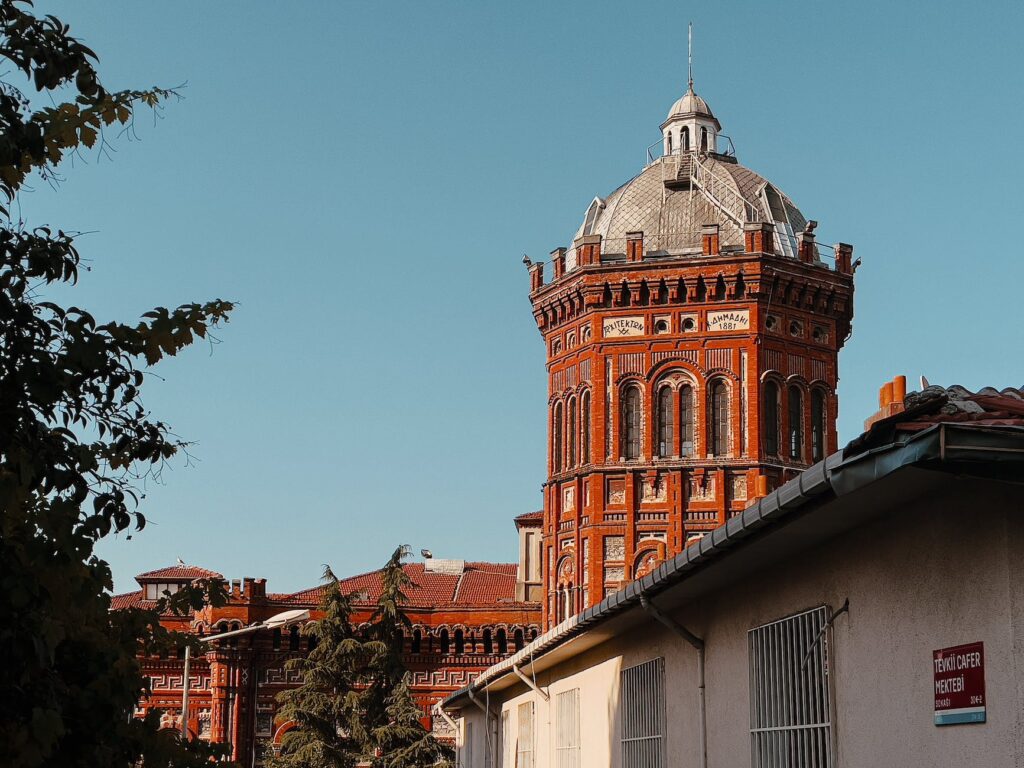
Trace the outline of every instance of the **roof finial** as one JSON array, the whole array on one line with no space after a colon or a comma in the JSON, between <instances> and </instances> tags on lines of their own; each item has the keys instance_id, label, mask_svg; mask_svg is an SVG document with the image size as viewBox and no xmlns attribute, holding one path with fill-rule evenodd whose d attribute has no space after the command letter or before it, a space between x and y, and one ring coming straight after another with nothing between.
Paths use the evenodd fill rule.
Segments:
<instances>
[{"instance_id":1,"label":"roof finial","mask_svg":"<svg viewBox=\"0 0 1024 768\"><path fill-rule=\"evenodd\" d=\"M692 63L692 20L688 24L688 82L689 90L693 91Z\"/></svg>"}]
</instances>

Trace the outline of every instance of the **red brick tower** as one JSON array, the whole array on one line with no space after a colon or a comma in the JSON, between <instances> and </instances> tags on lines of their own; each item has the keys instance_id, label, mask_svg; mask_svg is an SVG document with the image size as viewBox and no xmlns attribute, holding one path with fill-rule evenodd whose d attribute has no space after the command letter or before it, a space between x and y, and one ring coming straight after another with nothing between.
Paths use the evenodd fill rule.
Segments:
<instances>
[{"instance_id":1,"label":"red brick tower","mask_svg":"<svg viewBox=\"0 0 1024 768\"><path fill-rule=\"evenodd\" d=\"M663 123L663 152L626 184L590 205L570 251L560 247L552 253L553 279L545 284L542 264L529 263L532 309L547 348L549 381L549 461L542 534L544 621L548 627L597 602L745 508L752 500L836 449L837 354L851 331L853 286L852 246L837 244L823 263L810 222L776 186L737 163L730 139L692 85Z\"/></svg>"}]
</instances>

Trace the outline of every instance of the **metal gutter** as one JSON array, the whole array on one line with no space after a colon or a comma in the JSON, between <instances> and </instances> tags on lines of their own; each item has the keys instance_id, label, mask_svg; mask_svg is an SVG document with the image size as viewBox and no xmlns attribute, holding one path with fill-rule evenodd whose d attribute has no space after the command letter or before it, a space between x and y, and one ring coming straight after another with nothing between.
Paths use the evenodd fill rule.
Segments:
<instances>
[{"instance_id":1,"label":"metal gutter","mask_svg":"<svg viewBox=\"0 0 1024 768\"><path fill-rule=\"evenodd\" d=\"M1020 479L1024 477L1024 428L1011 426L976 426L946 423L940 424L899 441L844 459L842 451L836 452L758 501L642 578L632 582L600 603L573 616L534 640L517 653L482 672L473 682L448 696L440 705L451 708L458 700L490 685L498 679L514 673L513 668L531 660L535 662L547 653L598 624L641 604L642 600L661 593L721 557L748 538L762 535L795 513L827 496L837 497L851 493L903 467L924 462L937 465L954 464L959 472L966 463L979 467L997 463Z\"/></svg>"}]
</instances>

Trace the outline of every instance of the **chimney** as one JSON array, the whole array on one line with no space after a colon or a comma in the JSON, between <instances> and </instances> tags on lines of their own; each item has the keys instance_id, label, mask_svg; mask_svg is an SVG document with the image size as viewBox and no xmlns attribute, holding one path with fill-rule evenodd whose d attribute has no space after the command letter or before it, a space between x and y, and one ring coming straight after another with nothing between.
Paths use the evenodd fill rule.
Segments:
<instances>
[{"instance_id":1,"label":"chimney","mask_svg":"<svg viewBox=\"0 0 1024 768\"><path fill-rule=\"evenodd\" d=\"M845 243L838 243L835 248L835 261L836 271L846 274L852 274L852 262L853 246Z\"/></svg>"},{"instance_id":2,"label":"chimney","mask_svg":"<svg viewBox=\"0 0 1024 768\"><path fill-rule=\"evenodd\" d=\"M906 376L900 375L881 386L879 392L879 410L864 422L865 432L874 424L879 421L904 411L905 407L904 403L906 395Z\"/></svg>"},{"instance_id":3,"label":"chimney","mask_svg":"<svg viewBox=\"0 0 1024 768\"><path fill-rule=\"evenodd\" d=\"M626 245L627 261L632 262L638 262L643 260L644 256L644 232L626 232Z\"/></svg>"},{"instance_id":4,"label":"chimney","mask_svg":"<svg viewBox=\"0 0 1024 768\"><path fill-rule=\"evenodd\" d=\"M799 234L798 255L801 262L810 264L816 260L816 254L815 236L812 231L809 229Z\"/></svg>"},{"instance_id":5,"label":"chimney","mask_svg":"<svg viewBox=\"0 0 1024 768\"><path fill-rule=\"evenodd\" d=\"M719 225L715 224L706 224L701 227L702 247L702 254L706 256L709 255L720 255L720 244Z\"/></svg>"},{"instance_id":6,"label":"chimney","mask_svg":"<svg viewBox=\"0 0 1024 768\"><path fill-rule=\"evenodd\" d=\"M566 248L558 248L551 252L553 268L553 280L557 280L561 278L565 271L565 260Z\"/></svg>"},{"instance_id":7,"label":"chimney","mask_svg":"<svg viewBox=\"0 0 1024 768\"><path fill-rule=\"evenodd\" d=\"M582 266L599 263L601 259L601 243L602 239L600 235L584 235L577 240L574 244L577 256L577 265Z\"/></svg>"},{"instance_id":8,"label":"chimney","mask_svg":"<svg viewBox=\"0 0 1024 768\"><path fill-rule=\"evenodd\" d=\"M745 248L745 253L762 253L770 255L774 254L774 233L773 224L766 222L753 222L743 224Z\"/></svg>"},{"instance_id":9,"label":"chimney","mask_svg":"<svg viewBox=\"0 0 1024 768\"><path fill-rule=\"evenodd\" d=\"M532 263L528 266L528 270L530 278L530 287L531 293L538 291L544 284L544 262L538 262L536 263Z\"/></svg>"}]
</instances>

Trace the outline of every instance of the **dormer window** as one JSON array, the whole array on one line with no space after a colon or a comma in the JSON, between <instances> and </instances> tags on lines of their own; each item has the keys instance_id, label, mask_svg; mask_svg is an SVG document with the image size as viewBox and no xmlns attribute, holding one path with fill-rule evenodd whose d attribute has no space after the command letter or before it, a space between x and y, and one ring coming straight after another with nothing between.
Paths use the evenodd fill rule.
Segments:
<instances>
[{"instance_id":1,"label":"dormer window","mask_svg":"<svg viewBox=\"0 0 1024 768\"><path fill-rule=\"evenodd\" d=\"M157 600L166 597L165 592L174 595L182 586L178 583L147 583L145 586L145 599L150 600Z\"/></svg>"}]
</instances>

